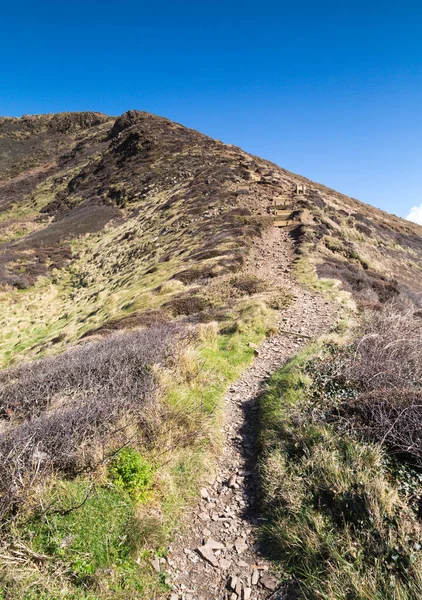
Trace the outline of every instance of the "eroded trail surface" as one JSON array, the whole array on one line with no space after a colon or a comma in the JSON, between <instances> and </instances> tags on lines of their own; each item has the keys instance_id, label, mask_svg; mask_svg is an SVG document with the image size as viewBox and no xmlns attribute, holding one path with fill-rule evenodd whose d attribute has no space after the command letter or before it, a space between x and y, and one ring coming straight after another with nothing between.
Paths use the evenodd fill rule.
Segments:
<instances>
[{"instance_id":1,"label":"eroded trail surface","mask_svg":"<svg viewBox=\"0 0 422 600\"><path fill-rule=\"evenodd\" d=\"M171 546L166 568L172 588L171 600L201 600L220 599L241 600L269 598L282 600L283 593L271 571L271 564L265 557L265 549L259 547L257 540L258 510L255 445L258 422L258 398L272 372L297 353L310 339L295 334L316 338L329 330L336 318L337 308L322 297L300 286L290 273L293 251L292 243L285 231L274 229L254 254L250 267L257 273L276 280L290 289L294 298L288 309L281 311L278 334L266 340L260 347L252 365L228 391L226 401L224 433L225 437L224 449L218 460L215 480L208 483L201 491L201 499L189 516L189 524Z\"/></svg>"}]
</instances>

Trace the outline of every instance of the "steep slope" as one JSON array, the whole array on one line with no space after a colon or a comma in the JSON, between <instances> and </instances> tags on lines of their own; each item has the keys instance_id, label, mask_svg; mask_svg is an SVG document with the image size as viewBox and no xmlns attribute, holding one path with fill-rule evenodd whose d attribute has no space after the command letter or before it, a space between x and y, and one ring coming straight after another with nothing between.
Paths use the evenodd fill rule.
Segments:
<instances>
[{"instance_id":1,"label":"steep slope","mask_svg":"<svg viewBox=\"0 0 422 600\"><path fill-rule=\"evenodd\" d=\"M332 278L340 280L346 290L353 292L361 306L373 308L400 293L406 294L419 303L421 263L421 228L417 225L330 190L323 186L307 182L309 191L306 197L298 203L301 216L302 227L299 236L303 243L302 250L313 255L317 273L320 278Z\"/></svg>"},{"instance_id":2,"label":"steep slope","mask_svg":"<svg viewBox=\"0 0 422 600\"><path fill-rule=\"evenodd\" d=\"M8 358L22 352L35 353L39 340L43 346L58 336L74 341L90 329L144 308L159 308L169 297L158 297L154 290L183 270L178 280L190 284L197 280L238 270L244 262L248 247L268 222L265 217L266 194L259 189L258 163L246 155L168 121L142 113L131 112L118 119L103 136L96 130L93 146L91 134L60 160L55 174L45 177L32 193L24 195L3 210L1 216L4 241L1 248L2 283L8 288L3 295L5 309L3 322L6 343L2 348ZM242 185L248 181L257 192L252 196ZM28 329L28 321L43 325L41 330ZM20 340L16 346L16 332Z\"/></svg>"},{"instance_id":3,"label":"steep slope","mask_svg":"<svg viewBox=\"0 0 422 600\"><path fill-rule=\"evenodd\" d=\"M71 597L77 599L160 597L170 594L169 581L183 598L266 597L279 578L258 576L259 588L251 588L257 570L273 568L256 546L259 485L256 472L257 395L268 386L268 376L310 339L342 327L339 317L368 308L379 311L388 300L403 295L419 307L422 288L422 229L289 172L273 164L163 118L131 110L117 119L96 113L70 113L0 120L0 358L0 425L0 523L3 534L0 549L0 595L6 599ZM209 482L198 507L184 516L189 525L176 540L166 563L169 537L204 481ZM208 536L218 536L214 567L201 560L195 550ZM271 467L277 480L277 437ZM221 441L221 424L225 414L225 439ZM274 403L275 424L282 414ZM188 590L182 582L189 567ZM218 453L217 478L212 474ZM244 369L258 356L250 371Z\"/></svg>"},{"instance_id":4,"label":"steep slope","mask_svg":"<svg viewBox=\"0 0 422 600\"><path fill-rule=\"evenodd\" d=\"M30 169L45 168L49 165L53 165L61 155L66 153L82 138L89 138L92 145L102 125L108 125L115 120L103 114L90 112L82 112L80 113L66 113L46 115L28 115L21 118L0 118L0 145L1 149L0 162L0 180L11 179L22 173L28 172Z\"/></svg>"},{"instance_id":5,"label":"steep slope","mask_svg":"<svg viewBox=\"0 0 422 600\"><path fill-rule=\"evenodd\" d=\"M5 362L49 350L54 339L57 350L103 324L146 309L160 309L173 295L157 296L156 289L173 277L189 286L241 268L253 243L272 223L272 205L292 199L297 183L306 182L306 195L294 199L292 234L312 256L319 275L342 279L347 290L359 292L360 300L375 303L397 293L397 286L411 293L418 291L422 255L421 228L289 173L279 167L166 120L143 112L131 111L115 120L92 112L2 120L0 141L2 173L0 203L0 275L2 306L1 326L4 334L1 350ZM18 175L10 178L12 162ZM307 261L305 267L309 279L312 269Z\"/></svg>"}]
</instances>

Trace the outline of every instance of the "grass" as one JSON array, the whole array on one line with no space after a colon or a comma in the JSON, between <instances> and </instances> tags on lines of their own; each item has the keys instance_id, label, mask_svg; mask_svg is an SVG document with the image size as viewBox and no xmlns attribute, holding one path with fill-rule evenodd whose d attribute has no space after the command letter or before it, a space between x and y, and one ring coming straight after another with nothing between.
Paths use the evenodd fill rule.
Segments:
<instances>
[{"instance_id":1,"label":"grass","mask_svg":"<svg viewBox=\"0 0 422 600\"><path fill-rule=\"evenodd\" d=\"M21 576L20 586L16 581L3 582L3 598L21 597L26 599L39 598L76 598L93 600L99 598L139 598L153 589L163 592L167 589L164 582L157 581L149 570L139 559L139 545L142 540L138 523L136 502L130 493L123 493L121 488L107 481L101 484L90 485L84 477L69 481L55 479L46 493L51 508L47 512L31 516L20 529L19 536L22 541L22 548L30 548L32 553L51 558L39 566L36 573L34 567Z\"/></svg>"},{"instance_id":2,"label":"grass","mask_svg":"<svg viewBox=\"0 0 422 600\"><path fill-rule=\"evenodd\" d=\"M263 546L278 566L281 578L287 588L300 599L352 600L415 600L421 597L422 587L421 526L400 491L381 446L362 442L327 422L326 415L314 398L319 396L321 388L317 358L328 353L320 344L307 349L272 376L268 390L261 399L261 474L263 501L263 522L261 529ZM348 391L332 387L330 401Z\"/></svg>"},{"instance_id":3,"label":"grass","mask_svg":"<svg viewBox=\"0 0 422 600\"><path fill-rule=\"evenodd\" d=\"M344 301L344 296L339 292L338 283L333 279L323 278L319 278L312 260L311 253L307 251L307 250L304 244L301 248L301 255L295 263L295 273L299 282L333 300L340 300L340 296Z\"/></svg>"},{"instance_id":4,"label":"grass","mask_svg":"<svg viewBox=\"0 0 422 600\"><path fill-rule=\"evenodd\" d=\"M22 359L42 354L49 350L56 352L65 347L69 342L75 341L88 330L97 327L109 319L123 317L130 305L130 312L140 309L160 307L174 292L160 295L153 292L155 288L166 281L178 268L178 262L157 265L157 270L150 274L146 273L150 261L148 254L111 271L117 255L111 250L117 239L130 224L104 234L88 236L73 243L74 254L79 254L79 260L68 269L57 272L53 280L41 278L30 289L4 291L1 295L3 311L0 321L4 335L0 350L4 366ZM59 335L63 334L63 341L52 348L50 342ZM106 264L111 268L107 273ZM98 259L93 259L95 253Z\"/></svg>"},{"instance_id":5,"label":"grass","mask_svg":"<svg viewBox=\"0 0 422 600\"><path fill-rule=\"evenodd\" d=\"M167 591L164 575L155 573L150 563L153 558L163 555L166 543L180 525L187 507L196 496L201 483L210 476L218 449L223 397L228 385L237 378L255 354L250 344L258 343L273 330L276 313L258 298L248 297L238 301L227 313L223 323L212 322L199 325L196 338L184 347L173 366L159 369L156 373L161 385L162 417L156 428L152 442L124 447L108 464L93 473L66 480L58 474L34 491L30 502L14 523L9 545L3 549L7 554L18 542L28 549L26 564L19 568L4 568L0 575L3 598L8 600L18 596L30 600L37 598L68 598L96 600L111 598L148 598ZM35 554L49 557L39 564L34 558Z\"/></svg>"},{"instance_id":6,"label":"grass","mask_svg":"<svg viewBox=\"0 0 422 600\"><path fill-rule=\"evenodd\" d=\"M49 499L55 508L45 517L35 517L29 522L27 531L35 551L59 557L64 561L70 563L73 577L81 582L94 575L97 569L105 567L112 563L122 564L129 556L129 548L126 542L129 522L134 517L135 503L130 494L122 495L120 486L97 486L94 492L86 497L90 490L86 481L82 478L71 481L56 481L56 485L49 493ZM77 505L79 509L72 510Z\"/></svg>"},{"instance_id":7,"label":"grass","mask_svg":"<svg viewBox=\"0 0 422 600\"><path fill-rule=\"evenodd\" d=\"M0 343L0 366L4 367L20 361L59 352L91 330L99 327L108 321L119 319L133 312L162 307L183 291L187 294L196 286L195 282L185 286L180 280L172 286L172 276L198 263L189 259L189 255L205 243L207 233L190 240L184 232L172 231L164 235L159 235L162 224L155 216L156 206L153 202L150 208L145 208L141 216L127 211L125 221L105 227L103 231L82 236L70 242L72 248L73 258L70 265L59 270L52 270L49 277L39 277L35 284L23 290L9 289L0 289L0 299L1 305L0 324L3 334ZM207 270L217 269L219 257L200 261ZM161 263L162 254L169 254L170 258ZM164 201L157 197L156 203ZM216 280L225 277L222 273ZM223 240L221 248L226 248Z\"/></svg>"}]
</instances>

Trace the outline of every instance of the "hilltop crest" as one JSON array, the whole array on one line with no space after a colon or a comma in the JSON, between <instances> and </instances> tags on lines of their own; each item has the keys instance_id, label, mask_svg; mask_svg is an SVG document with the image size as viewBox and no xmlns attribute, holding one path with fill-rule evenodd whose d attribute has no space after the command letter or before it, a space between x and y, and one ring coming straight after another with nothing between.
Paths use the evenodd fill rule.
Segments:
<instances>
[{"instance_id":1,"label":"hilltop crest","mask_svg":"<svg viewBox=\"0 0 422 600\"><path fill-rule=\"evenodd\" d=\"M422 256L421 228L287 171L271 163L164 118L133 109L116 118L93 112L40 115L0 120L0 285L8 296L16 289L26 290L21 299L24 314L39 293L42 307L44 292L38 285L55 285L61 290L44 317L46 332L35 339L31 330L19 325L21 341L18 346L6 335L6 356L20 356L50 347L53 337L74 342L91 329L97 329L110 320L115 321L140 307L139 289L150 290L176 277L192 286L244 269L256 244L272 230L275 219L284 227L295 244L296 268L307 285L320 286L317 275L335 280L362 306L377 306L402 291L419 303ZM84 307L85 317L56 321L64 311L71 297ZM2 324L6 332L15 326L6 311ZM306 185L306 193L298 197L295 191L298 184Z\"/></svg>"}]
</instances>

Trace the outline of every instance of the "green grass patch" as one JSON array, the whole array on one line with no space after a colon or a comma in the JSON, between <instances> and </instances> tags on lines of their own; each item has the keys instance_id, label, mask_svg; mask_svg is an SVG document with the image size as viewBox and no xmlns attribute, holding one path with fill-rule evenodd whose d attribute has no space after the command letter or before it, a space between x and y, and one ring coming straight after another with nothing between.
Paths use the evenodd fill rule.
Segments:
<instances>
[{"instance_id":1,"label":"green grass patch","mask_svg":"<svg viewBox=\"0 0 422 600\"><path fill-rule=\"evenodd\" d=\"M122 565L130 556L130 548L127 542L127 526L134 514L135 504L129 494L124 494L113 486L91 486L84 478L71 481L58 481L49 495L49 500L55 508L30 522L27 532L32 541L34 550L61 558L71 565L73 576L82 583L86 578L95 574L96 570L114 564Z\"/></svg>"},{"instance_id":2,"label":"green grass patch","mask_svg":"<svg viewBox=\"0 0 422 600\"><path fill-rule=\"evenodd\" d=\"M49 556L53 560L42 563L43 567L35 577L31 569L22 569L17 578L0 577L0 584L4 599L21 597L27 600L42 598L50 600L62 598L93 600L106 598L133 599L150 595L152 589L163 594L167 588L164 580L155 577L146 563L139 560L142 550L142 528L137 515L137 505L131 488L129 493L118 485L107 483L91 483L84 476L70 481L56 479L44 497L49 507L45 512L33 514L19 529L19 535L14 538L40 556ZM132 480L137 478L132 475L124 480ZM139 466L132 456L130 462ZM139 473L139 468L134 468L135 473Z\"/></svg>"},{"instance_id":3,"label":"green grass patch","mask_svg":"<svg viewBox=\"0 0 422 600\"><path fill-rule=\"evenodd\" d=\"M307 254L306 254L304 249L302 249L302 255L295 263L295 272L298 280L308 287L316 291L321 292L331 298L334 292L337 297L338 291L336 282L331 279L318 278L315 268Z\"/></svg>"}]
</instances>

